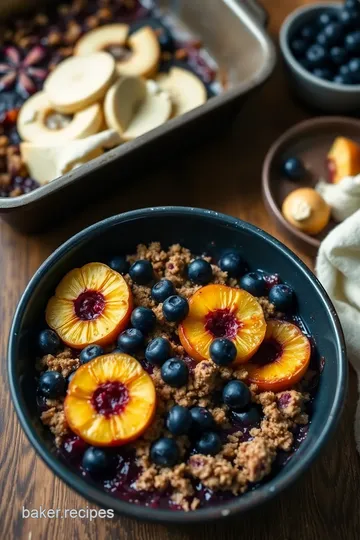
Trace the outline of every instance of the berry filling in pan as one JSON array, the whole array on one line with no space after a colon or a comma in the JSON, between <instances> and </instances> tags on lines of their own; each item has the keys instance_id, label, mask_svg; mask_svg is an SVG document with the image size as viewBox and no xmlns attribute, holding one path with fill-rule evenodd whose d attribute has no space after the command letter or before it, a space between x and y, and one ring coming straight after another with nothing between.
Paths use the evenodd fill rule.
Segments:
<instances>
[{"instance_id":1,"label":"berry filling in pan","mask_svg":"<svg viewBox=\"0 0 360 540\"><path fill-rule=\"evenodd\" d=\"M132 140L176 117L204 104L209 97L221 91L221 85L217 79L217 65L200 43L168 15L155 8L153 0L73 0L26 19L16 19L3 28L0 49L0 197L13 197L24 194L59 177L73 169L99 156L109 149Z\"/></svg>"},{"instance_id":2,"label":"berry filling in pan","mask_svg":"<svg viewBox=\"0 0 360 540\"><path fill-rule=\"evenodd\" d=\"M172 510L197 510L239 496L275 475L292 457L306 436L321 368L314 342L297 313L296 291L276 274L270 275L261 270L250 271L241 252L228 249L218 261L206 256L196 257L187 249L177 244L166 250L155 242L148 246L139 245L135 255L113 257L104 263L92 262L71 271L62 279L47 304L45 318L48 326L38 336L38 369L37 396L40 419L53 435L59 457L80 474L113 496L132 503Z\"/></svg>"}]
</instances>

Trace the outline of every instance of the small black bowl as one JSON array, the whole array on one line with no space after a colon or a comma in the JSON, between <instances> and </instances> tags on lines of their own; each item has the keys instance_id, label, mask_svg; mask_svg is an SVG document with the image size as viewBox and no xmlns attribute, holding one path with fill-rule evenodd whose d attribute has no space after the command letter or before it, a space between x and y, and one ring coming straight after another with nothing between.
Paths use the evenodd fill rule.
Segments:
<instances>
[{"instance_id":1,"label":"small black bowl","mask_svg":"<svg viewBox=\"0 0 360 540\"><path fill-rule=\"evenodd\" d=\"M309 467L333 432L341 414L347 386L347 361L342 330L334 308L318 280L300 260L285 246L258 228L237 219L211 211L192 208L164 207L137 210L106 219L77 234L58 249L46 260L31 280L19 303L10 332L8 355L8 367L11 392L14 405L24 431L35 449L52 471L84 497L104 508L110 508L121 514L136 518L164 523L187 523L204 522L243 513L267 501L290 485ZM114 254L133 252L138 243L146 243L159 240L165 246L178 242L188 247L196 253L207 252L217 257L224 248L235 247L241 249L253 269L260 268L272 273L278 272L284 280L293 285L297 293L299 312L315 340L320 356L325 359L308 435L296 453L296 459L291 459L277 475L254 490L220 505L187 513L143 507L119 500L104 492L94 484L86 481L57 457L51 437L39 420L36 403L35 389L34 344L36 333L43 320L46 303L59 281L70 269L95 260L104 260Z\"/></svg>"}]
</instances>

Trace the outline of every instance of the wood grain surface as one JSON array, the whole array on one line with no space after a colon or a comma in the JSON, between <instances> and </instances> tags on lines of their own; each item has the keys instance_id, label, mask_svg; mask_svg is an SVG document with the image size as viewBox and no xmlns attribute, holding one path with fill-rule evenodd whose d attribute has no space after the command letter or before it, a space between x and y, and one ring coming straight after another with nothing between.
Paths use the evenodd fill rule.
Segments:
<instances>
[{"instance_id":1,"label":"wood grain surface","mask_svg":"<svg viewBox=\"0 0 360 540\"><path fill-rule=\"evenodd\" d=\"M0 227L0 311L1 323L0 346L1 355L0 378L0 486L1 492L0 513L1 539L74 539L169 540L204 539L289 540L360 539L360 461L353 438L353 422L357 397L355 373L351 372L349 392L344 415L336 435L317 461L296 485L258 512L232 522L188 528L171 528L140 523L123 518L89 520L73 519L22 519L21 508L84 508L92 506L56 478L37 456L25 437L14 413L7 384L6 361L7 338L12 317L18 300L28 281L44 259L61 243L83 227L109 215L138 207L171 204L206 207L237 216L256 224L281 239L267 215L260 195L261 165L266 152L272 141L291 125L309 116L309 112L290 98L280 60L275 73L269 82L248 101L234 123L205 146L197 146L191 154L181 157L150 174L144 169L144 178L127 186L110 200L90 205L63 224L41 235L30 237L20 235L1 222ZM276 40L279 28L285 16L302 2L294 0L264 0L263 4L269 10L271 34ZM298 253L310 267L314 263L304 253Z\"/></svg>"}]
</instances>

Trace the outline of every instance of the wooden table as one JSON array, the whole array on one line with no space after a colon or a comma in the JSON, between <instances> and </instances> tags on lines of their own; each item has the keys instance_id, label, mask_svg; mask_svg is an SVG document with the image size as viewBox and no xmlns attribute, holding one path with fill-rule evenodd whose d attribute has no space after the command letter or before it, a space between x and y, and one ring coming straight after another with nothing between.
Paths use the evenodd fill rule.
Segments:
<instances>
[{"instance_id":1,"label":"wooden table","mask_svg":"<svg viewBox=\"0 0 360 540\"><path fill-rule=\"evenodd\" d=\"M92 521L77 519L22 519L21 508L85 508L90 505L53 475L37 456L25 437L14 413L7 385L6 362L7 335L16 304L29 279L44 259L61 243L83 227L109 215L138 207L167 204L188 205L212 208L242 218L258 225L275 236L279 236L267 215L260 196L261 163L271 142L288 127L307 116L307 112L290 98L280 63L275 75L246 105L232 127L204 147L196 148L194 152L151 174L139 185L126 186L123 193L100 205L92 204L85 213L74 216L60 228L38 236L26 237L14 232L5 223L0 222L0 314L1 318L0 417L1 435L0 458L0 475L1 497L0 510L1 538L20 540L91 538L182 540L189 538L204 539L286 539L319 540L324 538L354 540L360 537L360 463L353 437L353 423L357 396L355 373L351 373L349 394L344 415L336 436L311 469L294 487L257 513L241 520L189 529L171 528L138 523L125 518ZM303 2L292 0L263 0L270 14L270 31L275 38L285 15ZM303 252L299 254L310 267L313 263Z\"/></svg>"}]
</instances>

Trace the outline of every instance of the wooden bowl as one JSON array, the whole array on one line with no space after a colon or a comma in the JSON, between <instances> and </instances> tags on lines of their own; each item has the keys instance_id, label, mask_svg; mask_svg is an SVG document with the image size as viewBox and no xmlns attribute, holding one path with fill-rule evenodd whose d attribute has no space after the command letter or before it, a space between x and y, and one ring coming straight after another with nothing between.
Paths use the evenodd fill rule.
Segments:
<instances>
[{"instance_id":1,"label":"wooden bowl","mask_svg":"<svg viewBox=\"0 0 360 540\"><path fill-rule=\"evenodd\" d=\"M326 166L326 157L335 138L339 136L347 137L354 140L360 144L360 120L343 117L336 117L330 116L310 119L294 126L283 134L271 147L264 161L262 176L262 184L264 201L268 211L275 221L280 230L299 248L311 255L316 255L321 242L336 224L332 219L327 227L316 236L311 236L300 231L287 222L281 211L282 204L286 196L292 191L300 187L314 187L319 180L329 178ZM283 160L289 157L296 157L302 160L308 172L307 178L299 181L292 181L285 177L281 171Z\"/></svg>"}]
</instances>

